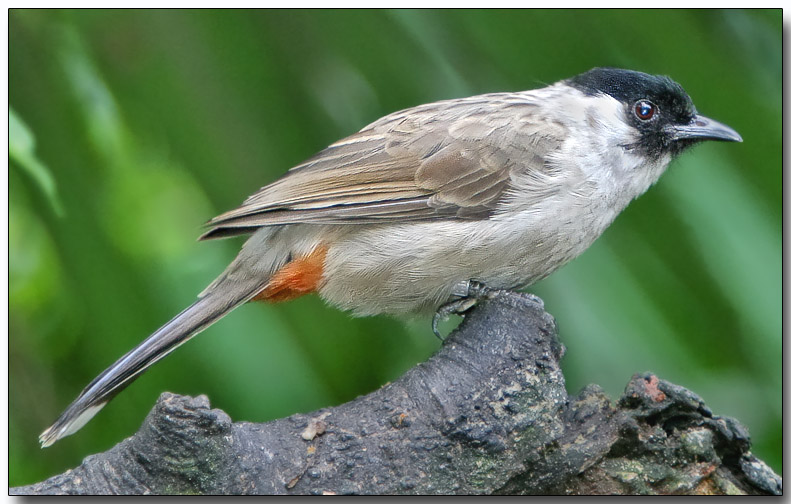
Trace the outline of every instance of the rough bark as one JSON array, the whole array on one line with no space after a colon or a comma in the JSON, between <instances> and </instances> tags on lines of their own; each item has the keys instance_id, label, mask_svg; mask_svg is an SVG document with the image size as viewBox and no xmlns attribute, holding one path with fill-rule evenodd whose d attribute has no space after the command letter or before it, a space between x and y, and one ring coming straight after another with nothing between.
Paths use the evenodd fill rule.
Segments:
<instances>
[{"instance_id":1,"label":"rough bark","mask_svg":"<svg viewBox=\"0 0 791 504\"><path fill-rule=\"evenodd\" d=\"M646 373L633 376L620 400L614 405L595 384L587 387L577 396L568 396L558 363L565 349L557 340L555 324L538 297L496 291L472 310L435 356L407 372L399 380L346 404L261 424L233 423L225 412L210 408L208 398L163 394L137 433L106 452L87 457L79 467L34 485L10 489L17 494L451 494L781 494L783 481L749 452L750 443L746 429L733 419L713 415L696 394Z\"/></svg>"}]
</instances>

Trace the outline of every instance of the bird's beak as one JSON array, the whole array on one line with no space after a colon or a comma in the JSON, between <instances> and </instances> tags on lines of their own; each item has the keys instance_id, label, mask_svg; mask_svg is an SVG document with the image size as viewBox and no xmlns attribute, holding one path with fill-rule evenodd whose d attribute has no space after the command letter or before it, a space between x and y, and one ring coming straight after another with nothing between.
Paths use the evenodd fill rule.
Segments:
<instances>
[{"instance_id":1,"label":"bird's beak","mask_svg":"<svg viewBox=\"0 0 791 504\"><path fill-rule=\"evenodd\" d=\"M690 123L686 125L671 125L667 127L668 132L673 140L714 140L742 142L742 137L734 130L726 125L701 115L696 115Z\"/></svg>"}]
</instances>

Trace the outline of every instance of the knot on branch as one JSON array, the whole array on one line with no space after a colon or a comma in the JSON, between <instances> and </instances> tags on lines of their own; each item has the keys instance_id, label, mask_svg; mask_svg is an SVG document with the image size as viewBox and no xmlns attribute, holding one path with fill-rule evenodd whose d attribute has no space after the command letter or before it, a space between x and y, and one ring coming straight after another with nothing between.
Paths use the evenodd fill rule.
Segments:
<instances>
[{"instance_id":1,"label":"knot on branch","mask_svg":"<svg viewBox=\"0 0 791 504\"><path fill-rule=\"evenodd\" d=\"M227 458L231 457L233 448L231 440L232 420L223 410L210 409L209 399L204 394L194 398L164 392L159 398L155 406L148 415L135 437L138 441L129 443L127 450L145 472L156 471L167 475L172 482L169 488L202 493L213 488L213 480L220 471Z\"/></svg>"}]
</instances>

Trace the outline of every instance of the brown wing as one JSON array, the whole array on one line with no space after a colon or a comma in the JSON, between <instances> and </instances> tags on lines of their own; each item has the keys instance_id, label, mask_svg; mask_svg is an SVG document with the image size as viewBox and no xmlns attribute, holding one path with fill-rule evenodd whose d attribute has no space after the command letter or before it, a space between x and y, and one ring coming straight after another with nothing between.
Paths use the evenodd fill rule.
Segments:
<instances>
[{"instance_id":1,"label":"brown wing","mask_svg":"<svg viewBox=\"0 0 791 504\"><path fill-rule=\"evenodd\" d=\"M301 223L351 224L434 219L481 219L491 215L508 185L512 169L542 169L545 155L560 144L557 138L549 137L533 124L537 119L528 95L515 93L486 95L425 105L392 114L372 124L355 134L331 145L312 158L290 170L286 175L252 195L239 207L212 219L208 224L211 228L201 239L217 238L252 232L261 226Z\"/></svg>"}]
</instances>

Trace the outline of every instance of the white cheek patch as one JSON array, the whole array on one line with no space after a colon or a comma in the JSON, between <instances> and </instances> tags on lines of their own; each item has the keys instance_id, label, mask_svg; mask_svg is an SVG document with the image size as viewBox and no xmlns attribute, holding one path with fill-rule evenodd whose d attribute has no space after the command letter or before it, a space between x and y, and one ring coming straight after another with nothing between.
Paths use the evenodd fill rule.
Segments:
<instances>
[{"instance_id":1,"label":"white cheek patch","mask_svg":"<svg viewBox=\"0 0 791 504\"><path fill-rule=\"evenodd\" d=\"M581 92L575 89L564 89L565 92L555 97L556 102L555 106L559 113L563 117L572 124L581 124L584 122L586 113L586 106L592 98L585 95Z\"/></svg>"},{"instance_id":2,"label":"white cheek patch","mask_svg":"<svg viewBox=\"0 0 791 504\"><path fill-rule=\"evenodd\" d=\"M591 108L595 109L599 120L603 121L607 124L626 124L627 120L624 116L624 107L622 103L609 95L604 94L594 98Z\"/></svg>"},{"instance_id":3,"label":"white cheek patch","mask_svg":"<svg viewBox=\"0 0 791 504\"><path fill-rule=\"evenodd\" d=\"M608 148L616 148L628 143L637 141L639 133L636 129L630 125L623 104L609 95L601 95L591 99L586 109L585 123L593 134L598 136L600 143L605 136L616 145L607 145ZM594 142L598 139L592 138Z\"/></svg>"}]
</instances>

